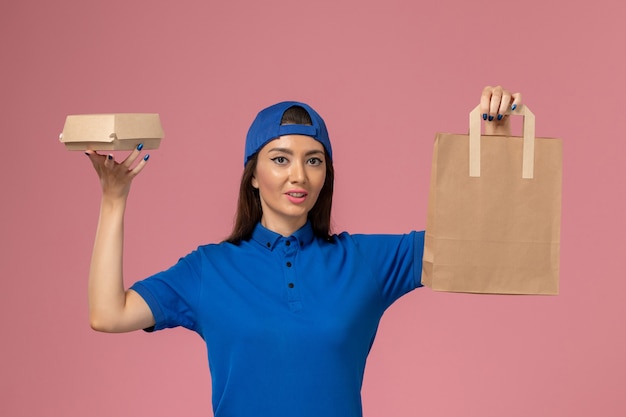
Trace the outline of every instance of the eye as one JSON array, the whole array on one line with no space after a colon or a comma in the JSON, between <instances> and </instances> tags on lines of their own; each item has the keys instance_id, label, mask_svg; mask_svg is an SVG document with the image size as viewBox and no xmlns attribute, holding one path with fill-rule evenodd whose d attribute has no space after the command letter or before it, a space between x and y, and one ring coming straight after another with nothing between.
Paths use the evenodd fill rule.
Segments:
<instances>
[{"instance_id":1,"label":"eye","mask_svg":"<svg viewBox=\"0 0 626 417\"><path fill-rule=\"evenodd\" d=\"M282 165L286 164L288 161L286 157L282 156L277 156L277 157L270 159L273 161L277 164Z\"/></svg>"},{"instance_id":2,"label":"eye","mask_svg":"<svg viewBox=\"0 0 626 417\"><path fill-rule=\"evenodd\" d=\"M306 162L310 165L314 166L318 166L322 164L323 162L320 158L314 157L312 158L311 158Z\"/></svg>"}]
</instances>

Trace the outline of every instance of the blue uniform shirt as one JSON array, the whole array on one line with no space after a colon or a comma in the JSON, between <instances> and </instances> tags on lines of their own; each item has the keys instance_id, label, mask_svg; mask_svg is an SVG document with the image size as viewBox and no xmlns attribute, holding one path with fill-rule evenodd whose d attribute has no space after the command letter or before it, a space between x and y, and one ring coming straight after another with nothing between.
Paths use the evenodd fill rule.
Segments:
<instances>
[{"instance_id":1,"label":"blue uniform shirt","mask_svg":"<svg viewBox=\"0 0 626 417\"><path fill-rule=\"evenodd\" d=\"M329 241L315 237L309 223L287 239L257 224L251 239L237 245L226 243L201 246L169 269L133 285L132 289L140 294L150 306L156 322L155 330L181 325L200 334L206 343L212 380L213 405L215 417L360 417L362 413L360 394L366 359L374 339L382 313L399 297L421 285L421 262L423 251L423 231L403 235L351 235L347 233L336 235Z\"/></svg>"}]
</instances>

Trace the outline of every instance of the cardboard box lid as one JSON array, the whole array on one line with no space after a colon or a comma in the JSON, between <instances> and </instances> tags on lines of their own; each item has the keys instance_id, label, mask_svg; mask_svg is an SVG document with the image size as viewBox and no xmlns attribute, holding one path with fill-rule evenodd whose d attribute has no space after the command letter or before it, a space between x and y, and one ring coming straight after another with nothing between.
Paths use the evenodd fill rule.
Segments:
<instances>
[{"instance_id":1,"label":"cardboard box lid","mask_svg":"<svg viewBox=\"0 0 626 417\"><path fill-rule=\"evenodd\" d=\"M104 114L70 115L67 116L63 131L60 136L59 140L67 145L79 142L111 143L117 140L121 141L143 139L159 139L163 138L164 134L158 114L138 113L121 113L117 114Z\"/></svg>"}]
</instances>

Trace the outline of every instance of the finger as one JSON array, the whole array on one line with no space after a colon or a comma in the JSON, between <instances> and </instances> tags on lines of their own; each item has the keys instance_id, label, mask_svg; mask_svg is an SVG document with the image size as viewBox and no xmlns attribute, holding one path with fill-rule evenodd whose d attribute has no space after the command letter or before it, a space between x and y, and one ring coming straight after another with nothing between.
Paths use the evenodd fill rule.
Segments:
<instances>
[{"instance_id":1,"label":"finger","mask_svg":"<svg viewBox=\"0 0 626 417\"><path fill-rule=\"evenodd\" d=\"M503 90L501 99L500 104L498 109L497 120L501 120L507 112L509 108L509 106L511 102L511 94L508 90Z\"/></svg>"},{"instance_id":2,"label":"finger","mask_svg":"<svg viewBox=\"0 0 626 417\"><path fill-rule=\"evenodd\" d=\"M496 86L498 87L493 88L489 107L489 115L488 120L491 121L497 117L500 106L502 100L503 92L503 88L500 86Z\"/></svg>"},{"instance_id":3,"label":"finger","mask_svg":"<svg viewBox=\"0 0 626 417\"><path fill-rule=\"evenodd\" d=\"M125 166L127 169L131 169L130 168L140 154L140 152L143 148L143 143L139 143L135 148L126 158L121 164Z\"/></svg>"},{"instance_id":4,"label":"finger","mask_svg":"<svg viewBox=\"0 0 626 417\"><path fill-rule=\"evenodd\" d=\"M512 94L513 101L511 105L511 109L514 110L522 104L522 97L521 93L514 93L516 94Z\"/></svg>"},{"instance_id":5,"label":"finger","mask_svg":"<svg viewBox=\"0 0 626 417\"><path fill-rule=\"evenodd\" d=\"M483 120L487 120L489 112L491 99L492 87L488 86L483 89L481 96L480 103L480 110Z\"/></svg>"},{"instance_id":6,"label":"finger","mask_svg":"<svg viewBox=\"0 0 626 417\"><path fill-rule=\"evenodd\" d=\"M95 163L94 160L97 153L91 150L88 150L84 152L86 156L87 156L94 167L95 167Z\"/></svg>"},{"instance_id":7,"label":"finger","mask_svg":"<svg viewBox=\"0 0 626 417\"><path fill-rule=\"evenodd\" d=\"M104 162L104 166L109 169L111 169L115 166L115 162L114 158L112 154L108 154Z\"/></svg>"},{"instance_id":8,"label":"finger","mask_svg":"<svg viewBox=\"0 0 626 417\"><path fill-rule=\"evenodd\" d=\"M130 175L133 177L137 176L144 168L150 156L149 154L146 154L134 168L130 171Z\"/></svg>"},{"instance_id":9,"label":"finger","mask_svg":"<svg viewBox=\"0 0 626 417\"><path fill-rule=\"evenodd\" d=\"M90 161L95 169L98 173L101 171L102 164L106 157L103 155L101 155L96 152L92 150L88 150L84 152L90 160Z\"/></svg>"},{"instance_id":10,"label":"finger","mask_svg":"<svg viewBox=\"0 0 626 417\"><path fill-rule=\"evenodd\" d=\"M85 153L91 160L97 159L100 155L96 151L90 150L86 150Z\"/></svg>"}]
</instances>

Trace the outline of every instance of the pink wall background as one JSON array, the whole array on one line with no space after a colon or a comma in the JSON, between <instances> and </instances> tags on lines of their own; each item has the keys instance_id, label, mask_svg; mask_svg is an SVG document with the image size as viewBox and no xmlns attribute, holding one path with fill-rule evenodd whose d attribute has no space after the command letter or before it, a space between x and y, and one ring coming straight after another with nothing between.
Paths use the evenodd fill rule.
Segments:
<instances>
[{"instance_id":1,"label":"pink wall background","mask_svg":"<svg viewBox=\"0 0 626 417\"><path fill-rule=\"evenodd\" d=\"M264 1L4 1L0 6L0 124L2 131L0 230L0 316L3 320L0 348L0 416L209 416L210 382L202 339L184 329L150 334L105 335L90 331L87 319L86 281L99 204L99 185L87 158L79 152L68 152L57 140L67 113L160 112L167 136L133 187L126 223L125 274L128 284L166 267L199 244L221 240L230 230L242 165L243 137L257 110L280 99L308 101L325 116L334 142L337 177L334 219L337 231L397 233L424 228L432 142L436 131L466 132L467 115L485 84L500 84L524 94L526 104L537 114L537 135L564 138L564 156L561 293L558 297L517 297L444 294L422 289L402 298L385 316L368 364L363 392L366 417L626 416L625 243L626 142L624 122L626 7L622 0L493 2L452 0L430 1L319 0L314 2Z\"/></svg>"}]
</instances>

